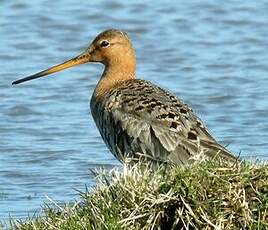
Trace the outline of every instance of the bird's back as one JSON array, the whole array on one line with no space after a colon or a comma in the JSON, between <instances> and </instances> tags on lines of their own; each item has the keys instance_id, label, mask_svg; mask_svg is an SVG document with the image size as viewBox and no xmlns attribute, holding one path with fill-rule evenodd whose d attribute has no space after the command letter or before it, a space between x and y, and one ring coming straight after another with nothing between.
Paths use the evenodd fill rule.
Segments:
<instances>
[{"instance_id":1,"label":"bird's back","mask_svg":"<svg viewBox=\"0 0 268 230\"><path fill-rule=\"evenodd\" d=\"M135 79L131 79L117 84L100 98L96 98L94 93L91 100L91 112L103 139L111 151L119 160L123 161L127 158L136 158L142 155L150 159L156 160L161 162L169 160L177 164L184 164L201 159L209 159L218 155L222 158L228 160L235 160L236 158L227 150L219 144L216 141L209 133L207 129L202 122L194 113L190 107L178 98L157 86L147 81Z\"/></svg>"}]
</instances>

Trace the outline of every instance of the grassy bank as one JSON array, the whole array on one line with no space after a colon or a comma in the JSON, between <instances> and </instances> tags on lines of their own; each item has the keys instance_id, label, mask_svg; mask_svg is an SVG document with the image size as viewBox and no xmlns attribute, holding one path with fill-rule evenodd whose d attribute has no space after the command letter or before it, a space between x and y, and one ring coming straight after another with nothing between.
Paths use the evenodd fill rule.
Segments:
<instances>
[{"instance_id":1,"label":"grassy bank","mask_svg":"<svg viewBox=\"0 0 268 230\"><path fill-rule=\"evenodd\" d=\"M19 229L135 229L249 229L268 229L268 166L248 163L242 163L238 165L228 165L221 163L209 162L187 167L175 167L169 170L161 169L152 173L143 165L137 166L130 170L125 169L122 174L115 169L107 174L101 174L97 176L97 184L94 189L81 193L81 201L77 202L71 206L44 209L45 217L32 219L24 223L13 223L14 228Z\"/></svg>"}]
</instances>

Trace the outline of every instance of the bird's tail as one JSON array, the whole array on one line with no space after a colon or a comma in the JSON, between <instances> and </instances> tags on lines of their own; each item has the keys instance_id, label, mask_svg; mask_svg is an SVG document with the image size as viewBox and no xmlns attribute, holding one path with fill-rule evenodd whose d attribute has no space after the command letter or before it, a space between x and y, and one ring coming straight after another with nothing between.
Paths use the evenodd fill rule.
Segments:
<instances>
[{"instance_id":1,"label":"bird's tail","mask_svg":"<svg viewBox=\"0 0 268 230\"><path fill-rule=\"evenodd\" d=\"M240 161L238 156L236 156L231 152L227 149L218 143L217 142L213 142L205 140L203 140L202 139L201 144L206 150L207 148L206 154L207 154L209 158L213 159L214 158L220 159L231 162L236 162Z\"/></svg>"}]
</instances>

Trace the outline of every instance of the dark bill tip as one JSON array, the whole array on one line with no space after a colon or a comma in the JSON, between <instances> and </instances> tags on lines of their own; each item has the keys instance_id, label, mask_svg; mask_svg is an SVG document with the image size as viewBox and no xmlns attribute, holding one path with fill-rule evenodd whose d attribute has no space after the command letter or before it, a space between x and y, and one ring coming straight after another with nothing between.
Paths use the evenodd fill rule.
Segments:
<instances>
[{"instance_id":1,"label":"dark bill tip","mask_svg":"<svg viewBox=\"0 0 268 230\"><path fill-rule=\"evenodd\" d=\"M12 82L12 85L16 85L22 83L26 81L32 80L46 75L48 74L48 71L42 71L36 74L32 75L31 75L27 77L17 80Z\"/></svg>"}]
</instances>

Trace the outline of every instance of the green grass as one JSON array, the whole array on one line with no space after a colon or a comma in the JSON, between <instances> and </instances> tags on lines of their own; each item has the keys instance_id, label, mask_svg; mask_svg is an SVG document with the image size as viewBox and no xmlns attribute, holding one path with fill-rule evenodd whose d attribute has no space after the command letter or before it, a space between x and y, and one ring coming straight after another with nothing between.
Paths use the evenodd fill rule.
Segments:
<instances>
[{"instance_id":1,"label":"green grass","mask_svg":"<svg viewBox=\"0 0 268 230\"><path fill-rule=\"evenodd\" d=\"M81 193L81 200L72 205L67 205L63 207L45 207L43 217L36 217L23 222L13 221L13 228L20 229L68 229L72 230L81 229L178 229L258 229L268 229L268 166L264 164L242 163L234 165L216 162L207 162L185 167L175 166L169 169L161 168L156 171L151 171L145 164L138 164L131 169L124 168L123 172L116 170L106 173L99 173L97 177L97 185L92 190Z\"/></svg>"}]
</instances>

